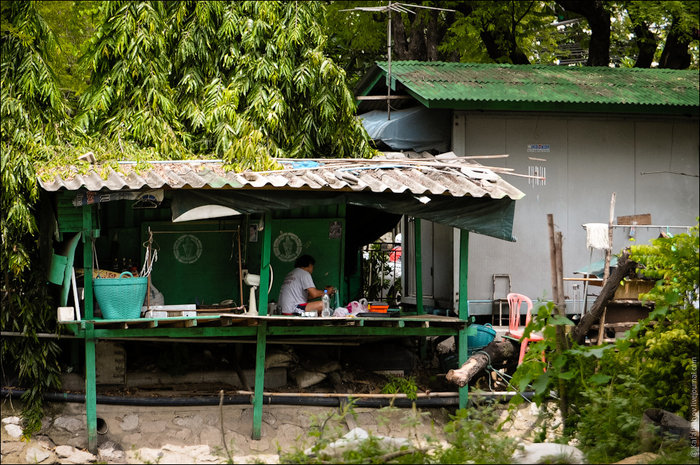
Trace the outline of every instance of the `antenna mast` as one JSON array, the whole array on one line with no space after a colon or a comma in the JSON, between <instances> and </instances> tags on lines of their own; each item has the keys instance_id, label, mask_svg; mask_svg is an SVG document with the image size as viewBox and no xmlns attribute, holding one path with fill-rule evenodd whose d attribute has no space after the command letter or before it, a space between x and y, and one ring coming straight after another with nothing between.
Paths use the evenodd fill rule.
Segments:
<instances>
[{"instance_id":1,"label":"antenna mast","mask_svg":"<svg viewBox=\"0 0 700 465\"><path fill-rule=\"evenodd\" d=\"M389 0L387 7L358 7L339 11L388 12L387 31L387 73L386 77L387 95L387 117L390 121L391 105L391 76L392 54L392 9L399 13L410 13L415 15L416 13L408 8L419 8L453 12L457 10L450 9L402 3Z\"/></svg>"},{"instance_id":2,"label":"antenna mast","mask_svg":"<svg viewBox=\"0 0 700 465\"><path fill-rule=\"evenodd\" d=\"M392 47L392 2L389 0L388 5L387 37L387 59L388 69L386 78L387 94L387 119L390 120L391 104L390 105L391 99L391 69Z\"/></svg>"}]
</instances>

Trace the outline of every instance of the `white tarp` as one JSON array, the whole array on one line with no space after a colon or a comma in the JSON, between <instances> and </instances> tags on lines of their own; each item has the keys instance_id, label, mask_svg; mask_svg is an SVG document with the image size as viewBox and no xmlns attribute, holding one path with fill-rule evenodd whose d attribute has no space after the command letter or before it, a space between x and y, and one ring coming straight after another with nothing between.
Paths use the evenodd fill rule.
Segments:
<instances>
[{"instance_id":1,"label":"white tarp","mask_svg":"<svg viewBox=\"0 0 700 465\"><path fill-rule=\"evenodd\" d=\"M449 132L452 126L450 122L450 110L433 110L418 106L407 109L392 111L389 120L386 111L375 110L358 116L369 135L374 140L380 140L394 150L414 150L418 152L432 150L436 150L440 152L446 152L449 148L450 136Z\"/></svg>"}]
</instances>

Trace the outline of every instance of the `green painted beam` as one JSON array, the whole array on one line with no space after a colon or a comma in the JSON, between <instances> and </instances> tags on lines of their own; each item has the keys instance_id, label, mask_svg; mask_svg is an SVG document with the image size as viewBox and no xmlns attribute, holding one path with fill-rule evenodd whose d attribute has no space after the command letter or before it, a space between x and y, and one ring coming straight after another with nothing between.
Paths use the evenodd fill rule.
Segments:
<instances>
[{"instance_id":1,"label":"green painted beam","mask_svg":"<svg viewBox=\"0 0 700 465\"><path fill-rule=\"evenodd\" d=\"M465 230L460 230L459 277L459 294L458 313L460 319L466 321L469 319L468 299L468 266L469 244L469 232ZM459 331L458 342L458 356L459 366L462 366L466 361L468 357L468 329L464 328ZM468 386L459 388L459 408L466 408L468 404Z\"/></svg>"},{"instance_id":2,"label":"green painted beam","mask_svg":"<svg viewBox=\"0 0 700 465\"><path fill-rule=\"evenodd\" d=\"M414 218L414 228L415 250L415 263L416 285L416 296L417 314L424 314L423 299L423 290L422 267L422 257L421 220L418 218Z\"/></svg>"},{"instance_id":3,"label":"green painted beam","mask_svg":"<svg viewBox=\"0 0 700 465\"><path fill-rule=\"evenodd\" d=\"M421 328L412 328L408 327L400 328L378 327L365 326L343 327L324 326L318 327L314 326L302 327L281 327L273 326L268 328L268 335L271 336L344 336L394 336L398 337L411 336L421 336L458 335L458 330L454 328L435 327Z\"/></svg>"},{"instance_id":4,"label":"green painted beam","mask_svg":"<svg viewBox=\"0 0 700 465\"><path fill-rule=\"evenodd\" d=\"M135 337L162 337L166 339L206 337L221 337L254 336L258 333L256 326L236 327L200 327L178 328L139 328L117 329L95 329L95 337L102 338L118 337L122 338Z\"/></svg>"},{"instance_id":5,"label":"green painted beam","mask_svg":"<svg viewBox=\"0 0 700 465\"><path fill-rule=\"evenodd\" d=\"M698 116L698 111L688 107L680 106L671 106L624 104L576 103L554 102L527 102L505 101L468 101L446 100L431 100L420 97L419 101L428 108L470 111L517 111L562 113L563 112L596 114L594 113L627 114L673 115Z\"/></svg>"},{"instance_id":6,"label":"green painted beam","mask_svg":"<svg viewBox=\"0 0 700 465\"><path fill-rule=\"evenodd\" d=\"M364 319L357 321L361 325L349 326L328 326L324 325L296 326L269 326L268 335L283 336L288 335L321 336L404 336L408 335L417 336L450 335L457 335L460 329L457 325L448 326L416 327L406 326L406 322L429 321L421 319L400 320L396 321L398 327L365 326L365 323L372 324L377 323L377 319L369 321ZM100 328L94 329L94 336L99 339L118 338L162 337L164 341L180 338L241 337L252 337L257 335L257 326L231 326L213 327L193 327L171 328L162 327L154 328L138 328L116 329ZM84 321L79 324L70 324L65 326L75 327L74 334L84 338L86 333L85 327L91 322Z\"/></svg>"},{"instance_id":7,"label":"green painted beam","mask_svg":"<svg viewBox=\"0 0 700 465\"><path fill-rule=\"evenodd\" d=\"M255 369L255 380L253 406L253 416L252 439L259 440L261 437L262 409L263 405L264 378L265 366L266 343L267 335L267 322L263 320L257 328L256 362Z\"/></svg>"},{"instance_id":8,"label":"green painted beam","mask_svg":"<svg viewBox=\"0 0 700 465\"><path fill-rule=\"evenodd\" d=\"M260 276L259 297L258 314L263 316L267 315L269 296L268 297L270 278L270 263L272 228L272 214L268 211L265 215L264 220L263 241L261 249L261 263Z\"/></svg>"}]
</instances>

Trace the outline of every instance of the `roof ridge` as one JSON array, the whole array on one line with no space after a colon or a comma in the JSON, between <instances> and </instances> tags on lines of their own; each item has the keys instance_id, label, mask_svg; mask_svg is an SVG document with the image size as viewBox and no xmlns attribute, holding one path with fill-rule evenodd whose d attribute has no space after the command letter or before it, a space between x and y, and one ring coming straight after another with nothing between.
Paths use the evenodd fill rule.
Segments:
<instances>
[{"instance_id":1,"label":"roof ridge","mask_svg":"<svg viewBox=\"0 0 700 465\"><path fill-rule=\"evenodd\" d=\"M597 71L602 72L616 72L647 73L651 72L658 73L700 73L700 69L689 69L651 68L634 68L620 67L598 66L565 66L553 64L544 64L540 63L528 64L492 63L462 62L432 61L408 60L392 60L392 66L412 65L413 66L418 65L428 67L442 67L446 66L470 68L472 67L495 68L532 69L543 69L589 72ZM389 66L387 61L376 61L376 64L381 67Z\"/></svg>"}]
</instances>

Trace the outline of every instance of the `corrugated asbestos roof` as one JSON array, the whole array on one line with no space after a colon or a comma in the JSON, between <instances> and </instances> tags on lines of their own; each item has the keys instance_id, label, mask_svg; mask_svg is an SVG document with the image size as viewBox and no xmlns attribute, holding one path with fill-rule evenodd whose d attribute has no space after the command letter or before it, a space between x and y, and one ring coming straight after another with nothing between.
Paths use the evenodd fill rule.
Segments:
<instances>
[{"instance_id":1,"label":"corrugated asbestos roof","mask_svg":"<svg viewBox=\"0 0 700 465\"><path fill-rule=\"evenodd\" d=\"M672 107L686 107L697 115L700 102L698 70L681 70L595 67L569 67L546 65L522 65L400 61L393 61L391 65L392 80L398 81L423 102L495 102L569 104L642 105ZM386 62L378 62L374 72L385 75L388 68Z\"/></svg>"},{"instance_id":2,"label":"corrugated asbestos roof","mask_svg":"<svg viewBox=\"0 0 700 465\"><path fill-rule=\"evenodd\" d=\"M488 197L496 199L507 197L514 200L524 197L523 193L505 181L492 170L466 159L456 157L452 152L435 156L425 153L408 152L404 153L388 152L371 160L359 159L277 159L286 168L276 171L256 172L248 171L240 173L224 171L222 162L215 160L151 162L151 169L137 172L135 163L121 162L118 171L94 165L86 174L79 174L77 168L71 167L67 175L54 175L51 180L45 181L41 179L50 173L40 173L40 184L45 191L69 190L108 191L153 189L161 188L176 189L261 189L339 191L359 192L428 194L458 197ZM105 177L99 176L104 170Z\"/></svg>"}]
</instances>

